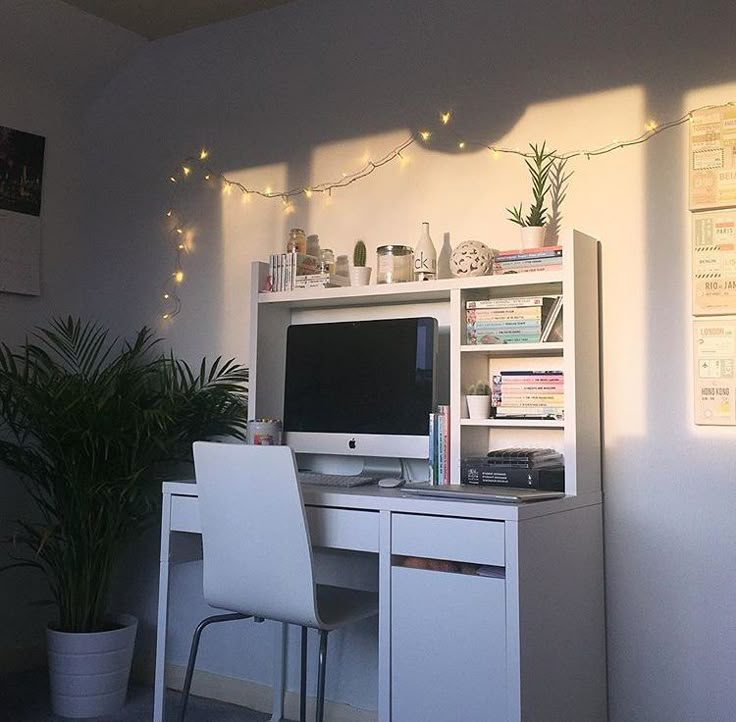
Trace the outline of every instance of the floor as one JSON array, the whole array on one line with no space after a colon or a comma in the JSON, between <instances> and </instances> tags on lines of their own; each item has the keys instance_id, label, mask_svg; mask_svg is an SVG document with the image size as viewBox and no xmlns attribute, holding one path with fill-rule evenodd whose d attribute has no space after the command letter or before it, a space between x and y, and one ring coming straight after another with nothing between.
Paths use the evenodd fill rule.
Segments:
<instances>
[{"instance_id":1,"label":"floor","mask_svg":"<svg viewBox=\"0 0 736 722\"><path fill-rule=\"evenodd\" d=\"M29 672L0 678L0 721L5 722L61 722L66 719L52 714L49 703L47 674L43 671ZM188 705L186 722L265 722L270 719L270 715L234 705L192 696ZM152 720L152 688L131 685L128 696L128 700L123 710L112 716L93 718L88 722L142 722ZM180 696L179 692L167 691L166 722L172 722L177 719Z\"/></svg>"}]
</instances>

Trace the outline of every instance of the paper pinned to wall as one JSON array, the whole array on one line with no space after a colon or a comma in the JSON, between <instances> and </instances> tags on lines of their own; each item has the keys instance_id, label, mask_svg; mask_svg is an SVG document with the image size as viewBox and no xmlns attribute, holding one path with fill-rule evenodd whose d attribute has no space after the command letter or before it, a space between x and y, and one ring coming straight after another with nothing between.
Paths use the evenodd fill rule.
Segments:
<instances>
[{"instance_id":1,"label":"paper pinned to wall","mask_svg":"<svg viewBox=\"0 0 736 722\"><path fill-rule=\"evenodd\" d=\"M734 370L736 363L736 318L720 319L698 320L694 322L694 351L695 381L694 385L695 399L695 423L706 425L736 425L736 407L735 403L736 381Z\"/></svg>"},{"instance_id":2,"label":"paper pinned to wall","mask_svg":"<svg viewBox=\"0 0 736 722\"><path fill-rule=\"evenodd\" d=\"M40 254L41 222L40 217L0 209L0 292L33 295L40 295Z\"/></svg>"},{"instance_id":3,"label":"paper pinned to wall","mask_svg":"<svg viewBox=\"0 0 736 722\"><path fill-rule=\"evenodd\" d=\"M736 314L736 209L693 214L692 227L692 314L700 315Z\"/></svg>"},{"instance_id":4,"label":"paper pinned to wall","mask_svg":"<svg viewBox=\"0 0 736 722\"><path fill-rule=\"evenodd\" d=\"M713 209L736 205L736 107L722 106L699 111L693 114L690 126L690 210Z\"/></svg>"},{"instance_id":5,"label":"paper pinned to wall","mask_svg":"<svg viewBox=\"0 0 736 722\"><path fill-rule=\"evenodd\" d=\"M42 188L45 141L44 137L0 125L0 292L40 295L40 256Z\"/></svg>"}]
</instances>

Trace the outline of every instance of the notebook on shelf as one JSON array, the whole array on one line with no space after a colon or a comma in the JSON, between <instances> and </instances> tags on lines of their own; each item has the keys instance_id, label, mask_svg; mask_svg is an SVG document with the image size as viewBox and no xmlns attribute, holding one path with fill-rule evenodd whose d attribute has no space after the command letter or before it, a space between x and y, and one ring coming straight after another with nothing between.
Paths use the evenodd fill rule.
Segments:
<instances>
[{"instance_id":1,"label":"notebook on shelf","mask_svg":"<svg viewBox=\"0 0 736 722\"><path fill-rule=\"evenodd\" d=\"M413 495L466 500L508 503L523 503L561 498L565 496L564 492L546 491L518 488L471 485L466 484L437 486L426 483L407 484L402 490L405 493Z\"/></svg>"}]
</instances>

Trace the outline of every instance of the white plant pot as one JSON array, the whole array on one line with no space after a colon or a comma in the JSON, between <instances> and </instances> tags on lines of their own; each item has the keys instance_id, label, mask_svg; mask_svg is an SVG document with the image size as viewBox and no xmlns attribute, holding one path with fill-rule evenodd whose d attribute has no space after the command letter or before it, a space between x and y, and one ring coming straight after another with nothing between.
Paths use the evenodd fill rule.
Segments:
<instances>
[{"instance_id":1,"label":"white plant pot","mask_svg":"<svg viewBox=\"0 0 736 722\"><path fill-rule=\"evenodd\" d=\"M112 623L121 625L119 629L93 633L69 633L47 629L47 642L52 709L56 715L72 718L87 718L113 714L122 708L125 702L137 628L137 619L131 615L124 614L111 618Z\"/></svg>"},{"instance_id":2,"label":"white plant pot","mask_svg":"<svg viewBox=\"0 0 736 722\"><path fill-rule=\"evenodd\" d=\"M490 417L491 395L467 395L466 398L469 418L474 419L487 419Z\"/></svg>"},{"instance_id":3,"label":"white plant pot","mask_svg":"<svg viewBox=\"0 0 736 722\"><path fill-rule=\"evenodd\" d=\"M521 228L522 248L527 249L541 247L544 245L546 230L546 226L525 226Z\"/></svg>"},{"instance_id":4,"label":"white plant pot","mask_svg":"<svg viewBox=\"0 0 736 722\"><path fill-rule=\"evenodd\" d=\"M357 267L353 266L349 270L351 286L367 286L370 282L372 267Z\"/></svg>"}]
</instances>

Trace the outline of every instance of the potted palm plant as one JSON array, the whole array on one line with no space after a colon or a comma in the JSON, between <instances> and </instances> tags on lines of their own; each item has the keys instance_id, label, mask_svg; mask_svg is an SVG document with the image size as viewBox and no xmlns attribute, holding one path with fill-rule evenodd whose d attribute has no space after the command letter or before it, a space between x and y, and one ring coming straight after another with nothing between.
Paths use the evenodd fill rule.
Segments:
<instances>
[{"instance_id":1,"label":"potted palm plant","mask_svg":"<svg viewBox=\"0 0 736 722\"><path fill-rule=\"evenodd\" d=\"M547 210L545 206L546 197L549 191L549 175L556 158L554 150L546 150L546 141L540 146L530 143L531 153L525 160L532 182L533 201L528 213L524 216L523 203L506 210L510 215L509 220L521 227L523 248L530 248L542 246L544 242L547 218Z\"/></svg>"},{"instance_id":2,"label":"potted palm plant","mask_svg":"<svg viewBox=\"0 0 736 722\"><path fill-rule=\"evenodd\" d=\"M228 435L243 439L246 426L247 369L231 361L202 362L197 372L171 354L160 353L151 331L144 327L131 342L114 340L100 324L70 318L56 320L32 334L17 351L0 344L0 462L19 475L37 510L34 519L17 522L17 531L9 538L11 563L4 568L33 567L45 574L58 615L47 633L53 709L58 714L69 717L88 717L112 713L124 703L137 621L129 616L107 617L108 595L114 566L127 544L153 519L162 480L176 463L190 458L192 440Z\"/></svg>"}]
</instances>

